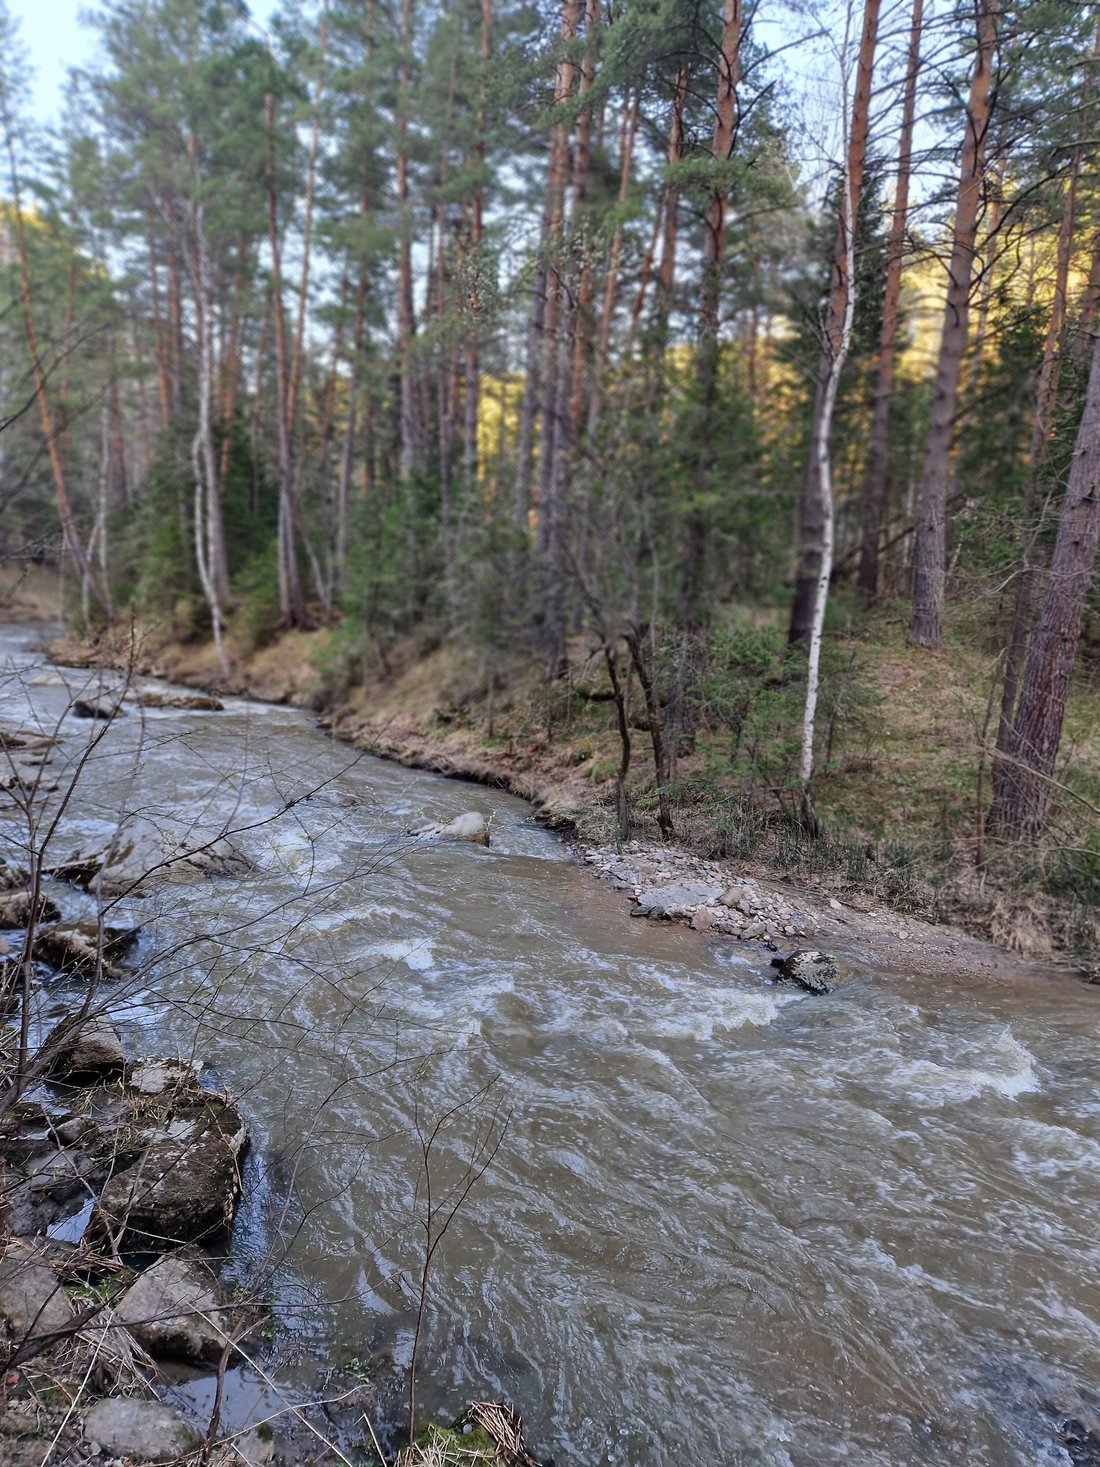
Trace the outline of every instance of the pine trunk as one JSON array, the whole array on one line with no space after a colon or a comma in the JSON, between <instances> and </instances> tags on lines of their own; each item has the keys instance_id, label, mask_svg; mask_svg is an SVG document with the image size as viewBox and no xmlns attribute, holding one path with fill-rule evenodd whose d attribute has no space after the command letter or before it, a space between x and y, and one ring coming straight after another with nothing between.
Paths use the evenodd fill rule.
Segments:
<instances>
[{"instance_id":1,"label":"pine trunk","mask_svg":"<svg viewBox=\"0 0 1100 1467\"><path fill-rule=\"evenodd\" d=\"M961 367L966 346L968 310L989 127L995 100L993 70L998 21L997 0L980 0L977 47L969 94L947 294L930 423L921 480L914 558L913 613L909 640L918 646L937 647L941 642L946 589L946 505Z\"/></svg>"}]
</instances>

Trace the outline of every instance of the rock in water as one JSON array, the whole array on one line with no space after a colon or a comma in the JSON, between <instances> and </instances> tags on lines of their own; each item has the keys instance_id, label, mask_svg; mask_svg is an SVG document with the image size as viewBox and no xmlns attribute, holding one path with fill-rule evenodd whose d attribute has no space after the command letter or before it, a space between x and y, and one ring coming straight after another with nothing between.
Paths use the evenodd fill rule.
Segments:
<instances>
[{"instance_id":1,"label":"rock in water","mask_svg":"<svg viewBox=\"0 0 1100 1467\"><path fill-rule=\"evenodd\" d=\"M89 1236L96 1242L109 1235L117 1248L162 1252L187 1242L213 1241L225 1234L232 1222L241 1189L239 1163L248 1142L248 1130L237 1108L223 1096L196 1090L191 1099L175 1098L170 1116L143 1138L141 1150L133 1164L115 1173L104 1187L89 1224Z\"/></svg>"},{"instance_id":2,"label":"rock in water","mask_svg":"<svg viewBox=\"0 0 1100 1467\"><path fill-rule=\"evenodd\" d=\"M778 971L781 978L793 983L811 993L822 994L830 992L838 974L837 962L832 956L816 950L799 950L784 958L773 958L772 964Z\"/></svg>"},{"instance_id":3,"label":"rock in water","mask_svg":"<svg viewBox=\"0 0 1100 1467\"><path fill-rule=\"evenodd\" d=\"M32 896L29 890L7 892L0 896L0 928L7 929L25 928L31 925L32 921L43 922L54 922L60 919L61 913L59 908L52 900L40 894L36 904L32 907Z\"/></svg>"},{"instance_id":4,"label":"rock in water","mask_svg":"<svg viewBox=\"0 0 1100 1467\"><path fill-rule=\"evenodd\" d=\"M470 811L459 815L446 824L435 823L416 829L409 829L406 834L421 838L457 841L479 844L488 847L490 843L489 823L484 815L478 812Z\"/></svg>"},{"instance_id":5,"label":"rock in water","mask_svg":"<svg viewBox=\"0 0 1100 1467\"><path fill-rule=\"evenodd\" d=\"M139 929L104 926L101 930L95 923L43 925L36 931L33 948L34 957L61 972L75 977L93 979L100 972L113 979L121 975L120 961L137 940Z\"/></svg>"},{"instance_id":6,"label":"rock in water","mask_svg":"<svg viewBox=\"0 0 1100 1467\"><path fill-rule=\"evenodd\" d=\"M85 698L76 698L72 704L72 712L75 717L98 720L109 721L117 716L121 716L124 711L120 702L114 701L106 697Z\"/></svg>"},{"instance_id":7,"label":"rock in water","mask_svg":"<svg viewBox=\"0 0 1100 1467\"><path fill-rule=\"evenodd\" d=\"M154 1357L178 1359L195 1364L218 1362L231 1325L222 1307L222 1293L215 1273L201 1256L187 1252L168 1254L152 1266L128 1289L117 1305L115 1319L126 1326Z\"/></svg>"},{"instance_id":8,"label":"rock in water","mask_svg":"<svg viewBox=\"0 0 1100 1467\"><path fill-rule=\"evenodd\" d=\"M95 1015L76 1025L70 1038L65 1039L52 1068L52 1074L56 1077L75 1081L90 1080L121 1071L124 1067L125 1058L120 1038L114 1026L102 1015Z\"/></svg>"},{"instance_id":9,"label":"rock in water","mask_svg":"<svg viewBox=\"0 0 1100 1467\"><path fill-rule=\"evenodd\" d=\"M184 693L153 690L144 690L136 693L136 701L143 708L213 712L224 711L224 704L213 695L195 692Z\"/></svg>"},{"instance_id":10,"label":"rock in water","mask_svg":"<svg viewBox=\"0 0 1100 1467\"><path fill-rule=\"evenodd\" d=\"M721 888L700 883L674 883L643 890L638 897L634 914L659 919L673 919L686 915L691 909L715 903L721 894Z\"/></svg>"},{"instance_id":11,"label":"rock in water","mask_svg":"<svg viewBox=\"0 0 1100 1467\"><path fill-rule=\"evenodd\" d=\"M85 1440L97 1442L104 1453L112 1457L127 1458L139 1463L162 1463L174 1461L193 1451L199 1444L199 1435L174 1408L155 1402L131 1398L109 1397L97 1401L86 1413L83 1424Z\"/></svg>"}]
</instances>

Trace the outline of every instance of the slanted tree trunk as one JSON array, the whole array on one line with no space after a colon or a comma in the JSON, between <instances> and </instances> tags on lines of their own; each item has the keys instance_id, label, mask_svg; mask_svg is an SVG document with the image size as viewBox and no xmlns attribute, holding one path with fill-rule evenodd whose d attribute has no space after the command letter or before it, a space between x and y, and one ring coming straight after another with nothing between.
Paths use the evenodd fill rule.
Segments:
<instances>
[{"instance_id":1,"label":"slanted tree trunk","mask_svg":"<svg viewBox=\"0 0 1100 1467\"><path fill-rule=\"evenodd\" d=\"M1090 375L1048 579L1030 649L1012 730L1011 761L1003 763L988 824L991 834L1004 841L1038 842L1046 818L1071 678L1100 538L1100 336L1094 336Z\"/></svg>"},{"instance_id":2,"label":"slanted tree trunk","mask_svg":"<svg viewBox=\"0 0 1100 1467\"><path fill-rule=\"evenodd\" d=\"M803 489L800 517L799 556L788 636L788 645L810 648L818 603L826 536L832 536L832 507L826 504L827 487L821 480L822 463L828 464L828 445L831 432L831 419L839 383L838 361L842 362L848 351L843 342L847 314L853 298L854 237L864 174L869 124L872 72L877 39L880 0L866 0L846 152L842 194L812 419L811 451ZM830 419L822 429L824 414Z\"/></svg>"},{"instance_id":3,"label":"slanted tree trunk","mask_svg":"<svg viewBox=\"0 0 1100 1467\"><path fill-rule=\"evenodd\" d=\"M997 38L999 0L979 0L977 44L969 94L943 328L920 491L914 558L913 613L909 636L915 646L937 647L941 640L946 588L946 503L961 367L966 346L969 299L990 120L995 103L993 71Z\"/></svg>"},{"instance_id":4,"label":"slanted tree trunk","mask_svg":"<svg viewBox=\"0 0 1100 1467\"><path fill-rule=\"evenodd\" d=\"M863 499L858 586L864 602L873 602L878 592L879 542L889 474L889 421L895 373L902 267L905 251L916 95L923 19L923 0L913 0L907 66L904 88L895 196L890 231L879 353L867 471Z\"/></svg>"}]
</instances>

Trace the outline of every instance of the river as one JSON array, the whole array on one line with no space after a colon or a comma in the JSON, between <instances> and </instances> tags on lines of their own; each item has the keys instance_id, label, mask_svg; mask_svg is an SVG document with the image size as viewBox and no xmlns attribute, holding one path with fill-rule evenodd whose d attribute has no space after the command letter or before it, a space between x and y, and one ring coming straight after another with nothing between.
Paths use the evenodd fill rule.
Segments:
<instances>
[{"instance_id":1,"label":"river","mask_svg":"<svg viewBox=\"0 0 1100 1467\"><path fill-rule=\"evenodd\" d=\"M282 1372L307 1374L317 1358L364 1361L383 1348L408 1361L422 1248L425 1193L420 1141L450 1113L429 1153L434 1202L449 1196L477 1144L500 1147L438 1244L431 1269L420 1401L425 1412L452 1412L471 1396L507 1396L523 1411L529 1440L562 1467L694 1464L1023 1464L1081 1462L1055 1440L1063 1416L1094 1424L1100 1400L1100 1098L1095 1087L1100 991L1056 973L943 982L859 969L826 1000L772 987L764 955L678 928L639 921L512 797L354 755L290 709L231 701L223 713L133 710L115 721L83 768L58 849L109 832L121 811L142 812L210 836L228 823L253 873L171 887L111 914L142 923L140 983L119 989L118 1019L136 1048L198 1055L241 1100L254 1134L233 1265L243 1279L272 1259ZM70 694L22 629L0 636L2 715L8 723L58 719ZM492 849L405 841L405 826L469 809L492 815ZM94 725L67 719L51 773L62 778ZM59 886L68 916L91 899ZM9 814L0 821L0 846L19 838ZM74 689L95 674L66 672Z\"/></svg>"}]
</instances>

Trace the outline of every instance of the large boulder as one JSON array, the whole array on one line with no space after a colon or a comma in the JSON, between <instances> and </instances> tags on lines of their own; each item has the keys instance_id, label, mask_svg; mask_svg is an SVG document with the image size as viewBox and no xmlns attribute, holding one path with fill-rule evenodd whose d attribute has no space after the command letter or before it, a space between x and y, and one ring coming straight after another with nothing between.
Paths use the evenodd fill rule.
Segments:
<instances>
[{"instance_id":1,"label":"large boulder","mask_svg":"<svg viewBox=\"0 0 1100 1467\"><path fill-rule=\"evenodd\" d=\"M490 843L489 821L480 812L468 811L457 816L446 824L436 822L410 830L405 833L421 839L433 839L473 843L488 847Z\"/></svg>"},{"instance_id":2,"label":"large boulder","mask_svg":"<svg viewBox=\"0 0 1100 1467\"><path fill-rule=\"evenodd\" d=\"M721 895L721 887L692 882L668 884L643 890L638 897L634 915L673 919L683 917L698 907L708 905L717 901Z\"/></svg>"},{"instance_id":3,"label":"large boulder","mask_svg":"<svg viewBox=\"0 0 1100 1467\"><path fill-rule=\"evenodd\" d=\"M239 1164L248 1143L248 1130L238 1110L225 1096L199 1091L192 1097L172 1104L163 1117L138 1134L136 1160L113 1174L100 1195L89 1224L88 1237L95 1242L110 1239L116 1248L162 1252L188 1242L212 1242L222 1237L231 1225L241 1189Z\"/></svg>"},{"instance_id":4,"label":"large boulder","mask_svg":"<svg viewBox=\"0 0 1100 1467\"><path fill-rule=\"evenodd\" d=\"M176 1359L195 1364L214 1364L220 1359L231 1326L217 1277L205 1259L194 1253L172 1253L162 1258L138 1278L117 1303L114 1320L126 1326L153 1357Z\"/></svg>"},{"instance_id":5,"label":"large boulder","mask_svg":"<svg viewBox=\"0 0 1100 1467\"><path fill-rule=\"evenodd\" d=\"M95 1443L107 1457L128 1459L134 1463L164 1463L174 1461L197 1449L200 1439L198 1433L174 1408L157 1402L126 1397L108 1397L95 1402L85 1414L83 1424L84 1437L88 1443Z\"/></svg>"},{"instance_id":6,"label":"large boulder","mask_svg":"<svg viewBox=\"0 0 1100 1467\"><path fill-rule=\"evenodd\" d=\"M20 1344L31 1338L44 1339L64 1333L72 1324L74 1312L68 1297L55 1274L40 1257L23 1245L11 1243L0 1258L0 1322L12 1344Z\"/></svg>"},{"instance_id":7,"label":"large boulder","mask_svg":"<svg viewBox=\"0 0 1100 1467\"><path fill-rule=\"evenodd\" d=\"M122 973L121 961L137 941L140 929L103 926L93 923L43 925L34 933L33 956L62 974L92 980L101 974L110 978L118 978Z\"/></svg>"},{"instance_id":8,"label":"large boulder","mask_svg":"<svg viewBox=\"0 0 1100 1467\"><path fill-rule=\"evenodd\" d=\"M829 993L838 975L837 960L830 955L816 950L799 950L787 956L774 958L771 965L778 970L779 977L811 993L824 994Z\"/></svg>"},{"instance_id":9,"label":"large boulder","mask_svg":"<svg viewBox=\"0 0 1100 1467\"><path fill-rule=\"evenodd\" d=\"M48 870L48 874L72 882L103 897L126 895L171 884L239 873L248 869L248 863L226 837L213 837L206 841L194 831L183 832L161 827L146 817L136 816L126 821L107 844L77 848Z\"/></svg>"}]
</instances>

